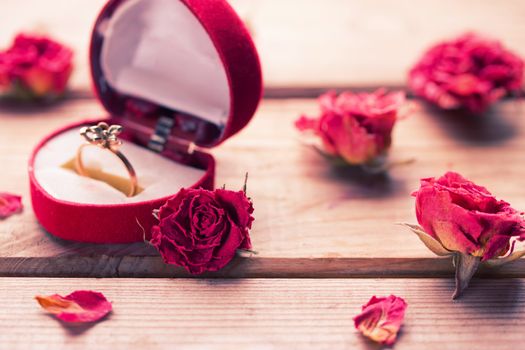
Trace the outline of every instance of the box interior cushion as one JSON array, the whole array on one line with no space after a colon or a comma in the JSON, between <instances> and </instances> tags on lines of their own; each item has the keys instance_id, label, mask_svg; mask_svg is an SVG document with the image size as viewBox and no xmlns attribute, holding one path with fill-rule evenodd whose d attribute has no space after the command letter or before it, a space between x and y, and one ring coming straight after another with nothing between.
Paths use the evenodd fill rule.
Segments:
<instances>
[{"instance_id":1,"label":"box interior cushion","mask_svg":"<svg viewBox=\"0 0 525 350\"><path fill-rule=\"evenodd\" d=\"M104 182L81 176L70 170L62 168L62 165L75 158L77 148L85 141L80 137L78 129L74 128L59 134L44 144L38 151L35 157L34 166L35 178L45 191L56 199L85 204L117 204L134 203L162 198L176 193L183 187L190 187L199 181L205 174L205 170L194 168L163 157L158 154L129 142L124 141L121 151L131 162L137 174L139 185L145 189L140 194L129 198L121 192ZM105 172L128 178L128 174L118 157L108 151L94 146L84 148L83 159L86 167L96 168Z\"/></svg>"},{"instance_id":2,"label":"box interior cushion","mask_svg":"<svg viewBox=\"0 0 525 350\"><path fill-rule=\"evenodd\" d=\"M223 64L215 47L206 31L194 15L181 1L171 0L128 0L118 7L113 15L99 26L98 30L104 37L101 56L101 67L109 85L121 93L145 99L171 109L188 113L200 117L222 127L226 122L230 112L230 95L228 79Z\"/></svg>"}]
</instances>

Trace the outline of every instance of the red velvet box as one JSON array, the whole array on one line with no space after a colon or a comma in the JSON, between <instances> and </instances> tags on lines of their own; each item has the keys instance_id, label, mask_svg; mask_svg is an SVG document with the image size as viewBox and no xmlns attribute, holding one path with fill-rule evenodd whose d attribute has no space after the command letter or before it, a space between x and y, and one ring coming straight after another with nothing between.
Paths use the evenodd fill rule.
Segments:
<instances>
[{"instance_id":1,"label":"red velvet box","mask_svg":"<svg viewBox=\"0 0 525 350\"><path fill-rule=\"evenodd\" d=\"M198 149L216 146L243 128L253 116L261 97L262 89L261 69L256 49L245 26L225 0L110 0L98 17L91 37L90 58L94 88L99 99L109 114L109 123L124 125L121 137L129 150L121 150L136 167L139 183L146 183L144 192L131 199L121 198L108 184L82 177L71 171L60 167L63 161L74 157L77 146L83 142L78 132L81 126L95 124L102 119L69 125L49 135L37 145L30 159L29 172L33 209L42 226L52 234L64 239L84 242L107 243L125 243L141 241L155 223L152 211L162 205L183 187L199 187L213 189L215 162L212 156ZM165 143L159 147L159 129L163 134Z\"/></svg>"}]
</instances>

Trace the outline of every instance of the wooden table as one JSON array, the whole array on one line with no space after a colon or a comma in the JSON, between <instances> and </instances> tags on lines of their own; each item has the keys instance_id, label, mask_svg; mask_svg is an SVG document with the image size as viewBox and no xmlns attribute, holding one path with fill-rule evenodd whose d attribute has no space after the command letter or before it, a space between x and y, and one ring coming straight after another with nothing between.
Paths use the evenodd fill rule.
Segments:
<instances>
[{"instance_id":1,"label":"wooden table","mask_svg":"<svg viewBox=\"0 0 525 350\"><path fill-rule=\"evenodd\" d=\"M77 120L104 115L105 111L90 93L86 62L82 60L87 44L89 27L103 0L4 1L0 8L11 13L0 31L0 42L6 42L15 30L22 27L41 28L67 41L77 49L77 67L69 98L48 108L0 105L0 190L23 194L25 212L0 223L0 348L24 349L30 346L42 348L223 348L374 349L378 347L361 337L352 325L352 318L372 295L398 294L410 303L397 349L470 349L474 348L519 349L525 322L525 302L521 288L525 288L525 259L496 270L481 270L462 300L450 301L453 285L451 260L433 256L412 233L395 223L415 221L413 198L409 197L422 177L439 176L447 170L457 170L518 208L525 209L525 191L522 162L525 152L525 109L524 100L506 100L481 119L465 119L456 113L443 113L413 100L415 112L396 126L391 157L396 160L414 159L413 163L394 168L386 176L365 176L355 171L328 166L325 160L300 142L292 122L302 113L316 114L317 105L312 96L328 87L360 89L381 86L403 86L404 72L426 43L471 26L504 38L517 51L525 55L523 22L524 7L519 1L505 1L503 5L430 0L414 11L405 11L415 3L403 1L394 7L386 0L376 0L372 4L339 0L315 1L291 0L231 1L248 20L260 48L266 75L267 95L250 126L212 152L218 162L217 183L239 189L246 171L250 173L249 192L255 203L255 221L251 236L257 254L238 257L222 271L191 279L184 270L164 265L155 250L143 244L102 246L67 242L54 238L40 228L29 205L27 158L35 144L50 131ZM43 313L32 298L37 294L68 293L76 289L101 290L114 304L114 313L102 323L85 327L68 327ZM431 28L411 36L412 40L401 40L428 21ZM392 54L391 60L378 59L385 50ZM474 6L479 10L474 15L466 16ZM302 16L295 15L300 6Z\"/></svg>"}]
</instances>

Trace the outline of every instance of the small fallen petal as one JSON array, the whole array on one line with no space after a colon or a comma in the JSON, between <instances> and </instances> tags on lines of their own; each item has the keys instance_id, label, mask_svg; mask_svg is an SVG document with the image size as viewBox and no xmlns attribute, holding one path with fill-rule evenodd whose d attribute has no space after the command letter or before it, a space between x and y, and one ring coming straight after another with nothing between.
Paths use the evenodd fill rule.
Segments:
<instances>
[{"instance_id":1,"label":"small fallen petal","mask_svg":"<svg viewBox=\"0 0 525 350\"><path fill-rule=\"evenodd\" d=\"M43 309L53 314L59 319L65 322L75 322L79 323L94 322L99 320L106 316L112 309L112 305L105 297L102 293L91 291L80 290L63 297L57 294L46 296L36 296L35 298Z\"/></svg>"},{"instance_id":2,"label":"small fallen petal","mask_svg":"<svg viewBox=\"0 0 525 350\"><path fill-rule=\"evenodd\" d=\"M4 192L0 192L0 220L8 217L14 214L22 212L23 207L22 202L20 196Z\"/></svg>"},{"instance_id":3,"label":"small fallen petal","mask_svg":"<svg viewBox=\"0 0 525 350\"><path fill-rule=\"evenodd\" d=\"M387 297L379 297L373 296L367 304L363 305L361 313L354 318L355 327L365 336L380 344L391 345L396 341L397 334L404 321L404 317L407 304L404 299L393 295Z\"/></svg>"}]
</instances>

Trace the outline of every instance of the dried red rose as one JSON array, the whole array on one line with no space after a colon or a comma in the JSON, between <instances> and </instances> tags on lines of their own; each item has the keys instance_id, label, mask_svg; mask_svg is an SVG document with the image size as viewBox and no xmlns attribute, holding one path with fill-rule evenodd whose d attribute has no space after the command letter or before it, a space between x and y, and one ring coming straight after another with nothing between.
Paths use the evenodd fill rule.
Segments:
<instances>
[{"instance_id":1,"label":"dried red rose","mask_svg":"<svg viewBox=\"0 0 525 350\"><path fill-rule=\"evenodd\" d=\"M405 96L403 92L396 92L388 93L382 89L372 93L363 93L355 94L351 92L345 92L337 96L335 92L330 92L320 96L319 101L321 112L319 117L311 118L303 115L294 123L298 130L312 132L321 139L320 150L327 155L341 158L349 164L358 165L370 163L385 155L391 144L391 133L401 109L405 102Z\"/></svg>"},{"instance_id":2,"label":"dried red rose","mask_svg":"<svg viewBox=\"0 0 525 350\"><path fill-rule=\"evenodd\" d=\"M490 105L504 96L520 89L523 82L524 63L521 58L505 48L499 41L483 37L474 33L468 33L454 39L441 42L431 47L415 65L410 71L408 83L415 94L422 97L444 109L452 109L465 108L475 113L482 112Z\"/></svg>"},{"instance_id":3,"label":"dried red rose","mask_svg":"<svg viewBox=\"0 0 525 350\"><path fill-rule=\"evenodd\" d=\"M495 264L499 264L511 261L525 254L525 252L512 252L513 248L512 239L520 239L525 238L525 222L522 214L511 207L509 203L497 199L485 188L477 185L454 172L448 172L438 179L430 178L421 179L421 188L412 194L416 197L416 211L417 219L421 227L409 225L412 229L433 252L439 255L453 255L455 260L457 285L454 297L458 297L465 288L481 262L491 262ZM499 258L507 254L507 258Z\"/></svg>"},{"instance_id":4,"label":"dried red rose","mask_svg":"<svg viewBox=\"0 0 525 350\"><path fill-rule=\"evenodd\" d=\"M4 192L0 192L0 220L8 217L14 214L22 212L23 207L22 202L20 196Z\"/></svg>"},{"instance_id":5,"label":"dried red rose","mask_svg":"<svg viewBox=\"0 0 525 350\"><path fill-rule=\"evenodd\" d=\"M166 263L185 267L191 274L200 274L206 271L216 271L227 265L234 257L238 249L250 249L251 245L249 233L253 219L252 215L253 211L252 203L243 190L238 192L221 189L210 191L202 189L182 189L176 196L169 200L158 210L159 225L153 227L152 232L151 244L157 248Z\"/></svg>"},{"instance_id":6,"label":"dried red rose","mask_svg":"<svg viewBox=\"0 0 525 350\"><path fill-rule=\"evenodd\" d=\"M64 297L56 294L48 296L36 296L35 298L42 307L47 311L53 314L59 319L65 322L72 322L81 323L98 321L107 315L112 309L112 304L107 300L103 294L98 292L80 290L82 291L76 291Z\"/></svg>"},{"instance_id":7,"label":"dried red rose","mask_svg":"<svg viewBox=\"0 0 525 350\"><path fill-rule=\"evenodd\" d=\"M73 54L72 50L48 37L24 34L19 34L15 38L11 47L4 51L0 52L0 92L16 97L35 98L51 98L61 96L64 92L73 68L72 62Z\"/></svg>"},{"instance_id":8,"label":"dried red rose","mask_svg":"<svg viewBox=\"0 0 525 350\"><path fill-rule=\"evenodd\" d=\"M382 297L378 298L374 296L370 299L368 303L362 306L362 312L354 318L355 327L364 335L372 340L381 344L390 345L394 344L399 330L403 323L407 304L404 299L393 295L387 297Z\"/></svg>"}]
</instances>

